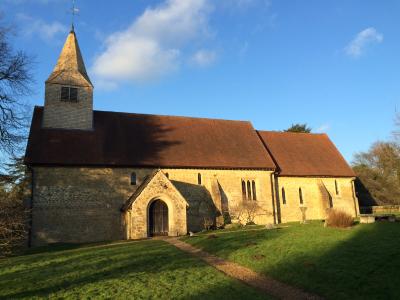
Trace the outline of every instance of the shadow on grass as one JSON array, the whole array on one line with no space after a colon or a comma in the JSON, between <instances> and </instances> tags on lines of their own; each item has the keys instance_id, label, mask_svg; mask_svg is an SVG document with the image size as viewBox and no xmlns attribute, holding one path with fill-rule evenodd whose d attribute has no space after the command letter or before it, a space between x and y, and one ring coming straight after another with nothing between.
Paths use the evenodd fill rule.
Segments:
<instances>
[{"instance_id":1,"label":"shadow on grass","mask_svg":"<svg viewBox=\"0 0 400 300\"><path fill-rule=\"evenodd\" d=\"M318 294L331 299L395 299L400 295L400 224L386 222L363 225L358 225L351 229L344 229L324 228L321 222L313 222L306 225L293 224L281 230L265 230L224 234L217 235L217 238L209 239L203 236L193 239L187 238L186 241L209 252L238 263L287 283Z\"/></svg>"},{"instance_id":2,"label":"shadow on grass","mask_svg":"<svg viewBox=\"0 0 400 300\"><path fill-rule=\"evenodd\" d=\"M173 298L198 299L203 298L214 299L226 296L238 299L248 294L257 299L264 299L265 297L252 289L226 277L200 261L188 255L161 241L148 241L98 247L87 247L70 251L63 247L63 251L51 251L30 255L11 258L0 262L0 299L12 299L55 296L63 298L67 297L80 298L90 297L111 298L120 297L127 298L133 295L138 298Z\"/></svg>"}]
</instances>

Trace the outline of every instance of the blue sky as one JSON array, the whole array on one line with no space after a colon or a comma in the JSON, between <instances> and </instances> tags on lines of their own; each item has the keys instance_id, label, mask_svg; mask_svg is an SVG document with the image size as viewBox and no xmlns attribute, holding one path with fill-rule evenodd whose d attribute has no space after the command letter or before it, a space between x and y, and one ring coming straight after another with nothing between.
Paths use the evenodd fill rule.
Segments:
<instances>
[{"instance_id":1,"label":"blue sky","mask_svg":"<svg viewBox=\"0 0 400 300\"><path fill-rule=\"evenodd\" d=\"M396 106L400 110L400 0L343 0L331 1L309 0L146 0L128 1L78 0L79 15L75 22L75 28L89 74L95 86L94 107L99 110L104 110L245 120L250 120L257 130L282 130L297 122L308 123L315 132L326 132L349 161L355 152L367 150L373 141L390 138ZM67 0L2 0L0 5L5 21L17 26L17 36L11 40L16 49L22 49L36 57L34 95L29 98L31 105L43 105L44 82L54 66L70 26L71 18L68 12L72 2Z\"/></svg>"}]
</instances>

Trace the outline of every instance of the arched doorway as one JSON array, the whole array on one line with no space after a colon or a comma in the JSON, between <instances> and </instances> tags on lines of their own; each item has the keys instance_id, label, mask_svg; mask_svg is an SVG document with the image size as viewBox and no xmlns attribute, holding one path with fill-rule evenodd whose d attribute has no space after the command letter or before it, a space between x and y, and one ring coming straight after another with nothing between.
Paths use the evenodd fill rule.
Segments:
<instances>
[{"instance_id":1,"label":"arched doorway","mask_svg":"<svg viewBox=\"0 0 400 300\"><path fill-rule=\"evenodd\" d=\"M168 235L168 208L166 204L161 200L157 200L153 202L152 202L149 208L149 235L152 236L163 236Z\"/></svg>"}]
</instances>

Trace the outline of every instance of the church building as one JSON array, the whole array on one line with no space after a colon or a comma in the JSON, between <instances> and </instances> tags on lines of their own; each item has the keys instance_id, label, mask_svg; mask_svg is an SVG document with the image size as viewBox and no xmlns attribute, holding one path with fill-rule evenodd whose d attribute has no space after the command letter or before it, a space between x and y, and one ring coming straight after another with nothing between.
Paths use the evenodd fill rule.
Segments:
<instances>
[{"instance_id":1,"label":"church building","mask_svg":"<svg viewBox=\"0 0 400 300\"><path fill-rule=\"evenodd\" d=\"M354 189L355 174L326 134L315 134L263 131L254 129L250 122L213 119L101 111L93 110L93 85L87 73L75 32L71 29L54 70L45 83L45 105L35 107L24 161L32 171L32 211L31 244L35 246L58 242L77 243L145 238L158 235L179 236L209 228L221 227L229 223L275 224L302 220L325 219L328 209L341 209L355 217L358 213L358 203Z\"/></svg>"}]
</instances>

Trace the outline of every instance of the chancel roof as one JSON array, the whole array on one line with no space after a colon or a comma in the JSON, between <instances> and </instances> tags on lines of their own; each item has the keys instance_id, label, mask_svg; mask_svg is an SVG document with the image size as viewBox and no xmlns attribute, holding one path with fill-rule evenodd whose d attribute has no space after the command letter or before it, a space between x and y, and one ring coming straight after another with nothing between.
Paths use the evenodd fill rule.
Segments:
<instances>
[{"instance_id":1,"label":"chancel roof","mask_svg":"<svg viewBox=\"0 0 400 300\"><path fill-rule=\"evenodd\" d=\"M332 142L326 134L295 133L289 132L258 131L259 135L275 162L279 169L279 174L283 176L311 176L354 177L355 175L353 171Z\"/></svg>"}]
</instances>

